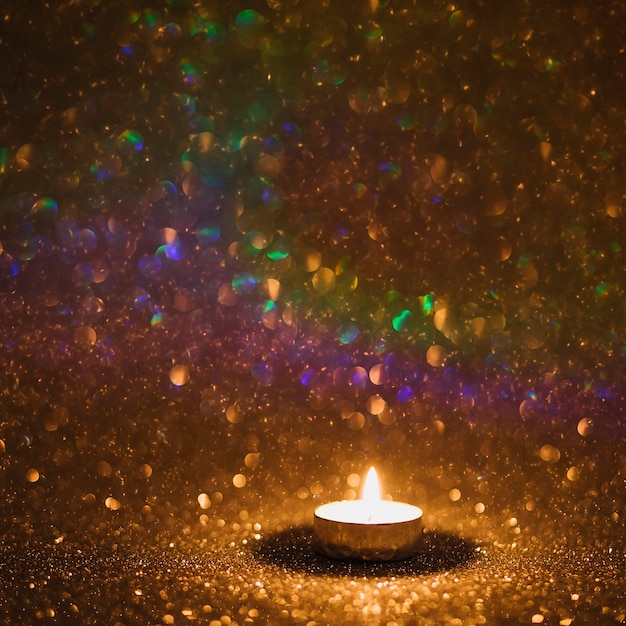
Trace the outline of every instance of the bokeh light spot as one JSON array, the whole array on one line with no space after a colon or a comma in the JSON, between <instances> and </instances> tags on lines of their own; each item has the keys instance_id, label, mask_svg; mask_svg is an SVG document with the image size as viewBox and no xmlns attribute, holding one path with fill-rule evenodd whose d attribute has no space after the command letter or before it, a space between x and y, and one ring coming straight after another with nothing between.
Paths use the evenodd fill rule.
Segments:
<instances>
[{"instance_id":1,"label":"bokeh light spot","mask_svg":"<svg viewBox=\"0 0 626 626\"><path fill-rule=\"evenodd\" d=\"M172 384L178 387L185 385L189 380L189 370L187 366L178 364L171 368L169 376Z\"/></svg>"},{"instance_id":2,"label":"bokeh light spot","mask_svg":"<svg viewBox=\"0 0 626 626\"><path fill-rule=\"evenodd\" d=\"M404 331L408 328L413 314L409 309L405 309L392 318L392 325L394 329L398 332Z\"/></svg>"},{"instance_id":3,"label":"bokeh light spot","mask_svg":"<svg viewBox=\"0 0 626 626\"><path fill-rule=\"evenodd\" d=\"M322 294L326 294L334 289L336 282L336 277L334 272L329 267L322 267L314 274L312 281L314 289Z\"/></svg>"},{"instance_id":4,"label":"bokeh light spot","mask_svg":"<svg viewBox=\"0 0 626 626\"><path fill-rule=\"evenodd\" d=\"M358 327L354 323L350 322L339 327L338 334L338 338L340 342L345 345L352 343L358 336L360 332Z\"/></svg>"},{"instance_id":5,"label":"bokeh light spot","mask_svg":"<svg viewBox=\"0 0 626 626\"><path fill-rule=\"evenodd\" d=\"M247 479L245 475L239 473L234 475L232 481L234 486L239 489L244 487L247 483Z\"/></svg>"}]
</instances>

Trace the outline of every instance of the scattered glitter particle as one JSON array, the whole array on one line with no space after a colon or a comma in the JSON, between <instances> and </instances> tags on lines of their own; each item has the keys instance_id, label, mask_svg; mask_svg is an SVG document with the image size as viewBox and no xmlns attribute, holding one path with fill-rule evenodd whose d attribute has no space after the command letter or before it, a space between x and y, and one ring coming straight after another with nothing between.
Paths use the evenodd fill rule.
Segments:
<instances>
[{"instance_id":1,"label":"scattered glitter particle","mask_svg":"<svg viewBox=\"0 0 626 626\"><path fill-rule=\"evenodd\" d=\"M202 493L198 495L197 500L199 505L201 509L205 510L209 508L210 508L211 504L210 496L205 493Z\"/></svg>"},{"instance_id":2,"label":"scattered glitter particle","mask_svg":"<svg viewBox=\"0 0 626 626\"><path fill-rule=\"evenodd\" d=\"M235 475L234 475L232 480L233 484L236 488L242 488L246 485L247 479L243 474L237 474Z\"/></svg>"},{"instance_id":3,"label":"scattered glitter particle","mask_svg":"<svg viewBox=\"0 0 626 626\"><path fill-rule=\"evenodd\" d=\"M113 497L110 496L105 499L105 506L109 509L113 511L117 511L121 508L121 504L120 501Z\"/></svg>"},{"instance_id":4,"label":"scattered glitter particle","mask_svg":"<svg viewBox=\"0 0 626 626\"><path fill-rule=\"evenodd\" d=\"M433 367L442 367L445 363L446 359L448 355L446 349L439 345L434 345L427 349L426 356L427 362Z\"/></svg>"},{"instance_id":5,"label":"scattered glitter particle","mask_svg":"<svg viewBox=\"0 0 626 626\"><path fill-rule=\"evenodd\" d=\"M450 500L453 502L458 502L461 498L461 492L459 489L455 488L450 490L448 495Z\"/></svg>"},{"instance_id":6,"label":"scattered glitter particle","mask_svg":"<svg viewBox=\"0 0 626 626\"><path fill-rule=\"evenodd\" d=\"M410 310L405 309L393 318L392 323L393 328L398 332L404 331L408 328L413 315Z\"/></svg>"},{"instance_id":7,"label":"scattered glitter particle","mask_svg":"<svg viewBox=\"0 0 626 626\"><path fill-rule=\"evenodd\" d=\"M325 267L321 267L315 274L312 280L313 285L316 290L322 294L325 294L334 289L336 282L336 277L332 269Z\"/></svg>"},{"instance_id":8,"label":"scattered glitter particle","mask_svg":"<svg viewBox=\"0 0 626 626\"><path fill-rule=\"evenodd\" d=\"M178 387L185 385L189 380L189 370L187 366L183 365L176 365L171 368L169 376L172 384Z\"/></svg>"},{"instance_id":9,"label":"scattered glitter particle","mask_svg":"<svg viewBox=\"0 0 626 626\"><path fill-rule=\"evenodd\" d=\"M29 468L26 473L26 478L27 482L32 483L34 483L38 481L40 477L40 474L38 470L34 468Z\"/></svg>"},{"instance_id":10,"label":"scattered glitter particle","mask_svg":"<svg viewBox=\"0 0 626 626\"><path fill-rule=\"evenodd\" d=\"M589 418L582 418L578 423L577 427L577 431L579 435L583 437L587 437L592 434L594 429L594 425L593 421Z\"/></svg>"},{"instance_id":11,"label":"scattered glitter particle","mask_svg":"<svg viewBox=\"0 0 626 626\"><path fill-rule=\"evenodd\" d=\"M549 444L546 444L540 448L539 453L540 458L544 461L551 463L555 463L559 461L561 456L559 449Z\"/></svg>"}]
</instances>

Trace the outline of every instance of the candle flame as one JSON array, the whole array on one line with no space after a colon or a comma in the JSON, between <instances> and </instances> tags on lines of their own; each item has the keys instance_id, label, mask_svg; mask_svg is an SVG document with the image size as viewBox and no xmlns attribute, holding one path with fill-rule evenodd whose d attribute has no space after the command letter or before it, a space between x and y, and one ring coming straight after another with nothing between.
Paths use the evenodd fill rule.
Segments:
<instances>
[{"instance_id":1,"label":"candle flame","mask_svg":"<svg viewBox=\"0 0 626 626\"><path fill-rule=\"evenodd\" d=\"M369 502L375 502L381 500L380 486L377 474L375 468L371 467L368 472L365 481L362 494L362 499Z\"/></svg>"}]
</instances>

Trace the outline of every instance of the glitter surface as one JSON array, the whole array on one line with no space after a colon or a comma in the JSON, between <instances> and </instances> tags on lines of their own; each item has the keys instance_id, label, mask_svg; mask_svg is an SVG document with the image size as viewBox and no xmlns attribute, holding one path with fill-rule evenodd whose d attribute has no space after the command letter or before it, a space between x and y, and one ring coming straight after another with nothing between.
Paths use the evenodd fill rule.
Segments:
<instances>
[{"instance_id":1,"label":"glitter surface","mask_svg":"<svg viewBox=\"0 0 626 626\"><path fill-rule=\"evenodd\" d=\"M613 624L626 622L626 415L625 176L623 5L618 0L532 3L299 0L106 2L65 0L0 6L0 429L1 532L0 624L339 624ZM361 475L373 464L383 476L389 497L424 509L425 540L421 554L395 564L334 562L311 551L312 512L320 503L356 497Z\"/></svg>"}]
</instances>

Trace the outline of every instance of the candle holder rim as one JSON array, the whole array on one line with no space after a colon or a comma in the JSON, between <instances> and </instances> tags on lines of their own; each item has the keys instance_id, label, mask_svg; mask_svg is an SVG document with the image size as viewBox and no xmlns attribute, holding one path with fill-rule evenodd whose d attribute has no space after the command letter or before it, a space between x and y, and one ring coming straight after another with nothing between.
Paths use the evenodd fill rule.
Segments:
<instances>
[{"instance_id":1,"label":"candle holder rim","mask_svg":"<svg viewBox=\"0 0 626 626\"><path fill-rule=\"evenodd\" d=\"M370 526L379 526L392 525L415 522L417 520L423 518L423 511L420 507L408 503L389 500L383 500L380 502L388 502L394 505L400 505L404 508L409 507L414 510L414 517L410 517L401 521L384 522L358 521L344 521L324 516L323 511L320 515L320 510L328 506L344 502L359 502L362 500L352 500L338 501L339 500L325 503L318 506L315 510L314 517L325 521L352 525L357 526L367 525Z\"/></svg>"}]
</instances>

